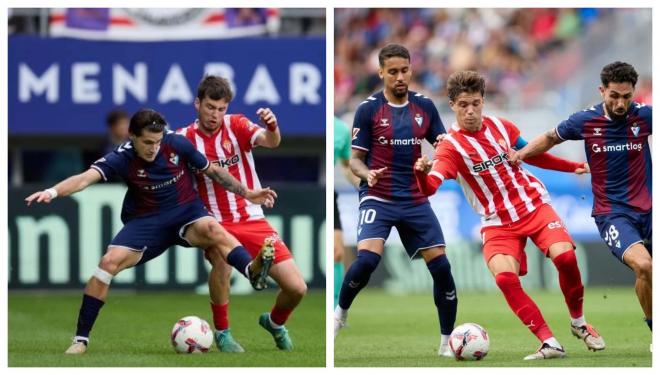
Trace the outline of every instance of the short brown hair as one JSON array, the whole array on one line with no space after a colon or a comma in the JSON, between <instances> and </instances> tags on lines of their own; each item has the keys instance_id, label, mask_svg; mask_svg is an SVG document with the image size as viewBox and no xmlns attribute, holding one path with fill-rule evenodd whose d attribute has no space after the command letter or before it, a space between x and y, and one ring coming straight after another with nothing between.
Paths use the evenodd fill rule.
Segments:
<instances>
[{"instance_id":1,"label":"short brown hair","mask_svg":"<svg viewBox=\"0 0 660 375\"><path fill-rule=\"evenodd\" d=\"M129 125L129 133L139 137L145 129L151 132L160 133L164 131L167 125L167 123L163 115L153 109L143 108L139 110L131 117Z\"/></svg>"},{"instance_id":2,"label":"short brown hair","mask_svg":"<svg viewBox=\"0 0 660 375\"><path fill-rule=\"evenodd\" d=\"M454 101L461 93L474 93L479 92L483 97L485 93L485 78L475 71L459 71L450 75L447 82L447 93L450 101Z\"/></svg>"},{"instance_id":3,"label":"short brown hair","mask_svg":"<svg viewBox=\"0 0 660 375\"><path fill-rule=\"evenodd\" d=\"M227 79L217 76L207 75L202 80L198 86L197 93L197 98L201 101L207 97L213 100L219 100L224 99L228 104L233 98L233 94L230 83Z\"/></svg>"}]
</instances>

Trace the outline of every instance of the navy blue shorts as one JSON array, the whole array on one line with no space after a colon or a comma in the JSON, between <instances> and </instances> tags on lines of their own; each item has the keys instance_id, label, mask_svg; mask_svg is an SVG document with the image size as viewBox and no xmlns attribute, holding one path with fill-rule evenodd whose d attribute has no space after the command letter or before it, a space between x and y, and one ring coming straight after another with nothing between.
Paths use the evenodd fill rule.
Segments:
<instances>
[{"instance_id":1,"label":"navy blue shorts","mask_svg":"<svg viewBox=\"0 0 660 375\"><path fill-rule=\"evenodd\" d=\"M411 259L418 255L418 251L438 246L445 246L445 242L440 225L429 203L417 204L410 202L382 202L371 199L362 202L359 207L358 242L369 239L381 239L385 241L388 237L392 227L396 227L408 255Z\"/></svg>"},{"instance_id":2,"label":"navy blue shorts","mask_svg":"<svg viewBox=\"0 0 660 375\"><path fill-rule=\"evenodd\" d=\"M633 245L641 242L646 248L649 253L652 254L652 212L644 214L640 213L617 213L595 216L594 218L599 230L601 237L614 255L622 262L625 252Z\"/></svg>"},{"instance_id":3,"label":"navy blue shorts","mask_svg":"<svg viewBox=\"0 0 660 375\"><path fill-rule=\"evenodd\" d=\"M174 245L179 245L187 247L192 247L184 238L185 230L188 225L202 218L210 215L200 200L196 200L178 207L165 213L136 218L129 220L111 242L109 246L120 246L144 253L137 265L143 264L157 257L170 247Z\"/></svg>"}]
</instances>

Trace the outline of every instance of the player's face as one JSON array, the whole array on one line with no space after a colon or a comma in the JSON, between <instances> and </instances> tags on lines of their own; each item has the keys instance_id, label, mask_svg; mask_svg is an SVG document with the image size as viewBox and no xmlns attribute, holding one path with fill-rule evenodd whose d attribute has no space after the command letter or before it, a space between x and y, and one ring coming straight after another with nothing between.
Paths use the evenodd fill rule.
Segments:
<instances>
[{"instance_id":1,"label":"player's face","mask_svg":"<svg viewBox=\"0 0 660 375\"><path fill-rule=\"evenodd\" d=\"M138 156L146 161L150 162L154 161L156 157L159 150L162 139L164 135L164 132L152 132L145 129L140 136L130 135L130 139L132 140L134 148Z\"/></svg>"},{"instance_id":2,"label":"player's face","mask_svg":"<svg viewBox=\"0 0 660 375\"><path fill-rule=\"evenodd\" d=\"M379 76L384 82L385 88L388 93L394 97L399 98L403 98L407 96L408 91L408 87L411 81L412 73L409 60L401 57L392 57L385 60L383 66L379 70Z\"/></svg>"},{"instance_id":3,"label":"player's face","mask_svg":"<svg viewBox=\"0 0 660 375\"><path fill-rule=\"evenodd\" d=\"M634 93L634 86L629 82L618 83L610 82L607 87L599 87L602 96L604 101L605 108L610 118L621 118L625 116L632 102L632 98Z\"/></svg>"},{"instance_id":4,"label":"player's face","mask_svg":"<svg viewBox=\"0 0 660 375\"><path fill-rule=\"evenodd\" d=\"M450 108L454 111L458 125L462 128L469 131L477 131L481 129L482 125L482 112L484 101L484 99L481 93L468 93L464 92L456 97L455 101L450 101Z\"/></svg>"},{"instance_id":5,"label":"player's face","mask_svg":"<svg viewBox=\"0 0 660 375\"><path fill-rule=\"evenodd\" d=\"M195 100L195 106L198 112L199 125L204 132L211 133L215 132L222 124L222 120L227 111L229 103L224 99L215 100L206 97L200 101L197 97Z\"/></svg>"}]
</instances>

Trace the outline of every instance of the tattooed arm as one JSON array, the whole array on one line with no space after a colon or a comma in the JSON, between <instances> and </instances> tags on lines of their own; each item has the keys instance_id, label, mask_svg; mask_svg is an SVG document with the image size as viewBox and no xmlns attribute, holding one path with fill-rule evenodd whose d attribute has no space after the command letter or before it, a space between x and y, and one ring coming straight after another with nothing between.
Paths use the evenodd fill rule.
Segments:
<instances>
[{"instance_id":1,"label":"tattooed arm","mask_svg":"<svg viewBox=\"0 0 660 375\"><path fill-rule=\"evenodd\" d=\"M269 208L272 207L277 196L276 192L268 187L254 190L249 189L234 177L225 169L215 164L212 164L203 172L209 177L228 191L243 197L256 204L263 205Z\"/></svg>"}]
</instances>

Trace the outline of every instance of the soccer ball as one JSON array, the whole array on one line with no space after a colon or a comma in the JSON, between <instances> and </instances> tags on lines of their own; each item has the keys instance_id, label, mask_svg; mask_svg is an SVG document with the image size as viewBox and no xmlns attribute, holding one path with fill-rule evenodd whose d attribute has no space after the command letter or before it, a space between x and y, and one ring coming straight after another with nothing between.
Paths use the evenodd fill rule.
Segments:
<instances>
[{"instance_id":1,"label":"soccer ball","mask_svg":"<svg viewBox=\"0 0 660 375\"><path fill-rule=\"evenodd\" d=\"M204 320L195 316L189 316L179 319L175 324L171 333L171 342L177 353L204 353L209 351L213 343L213 333L208 323Z\"/></svg>"},{"instance_id":2,"label":"soccer ball","mask_svg":"<svg viewBox=\"0 0 660 375\"><path fill-rule=\"evenodd\" d=\"M465 323L455 328L452 332L449 341L450 348L457 360L481 360L486 356L489 350L489 338L485 329L479 325L474 323Z\"/></svg>"}]
</instances>

